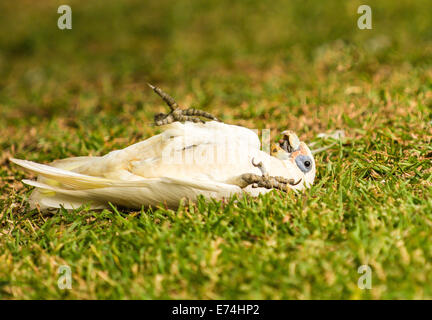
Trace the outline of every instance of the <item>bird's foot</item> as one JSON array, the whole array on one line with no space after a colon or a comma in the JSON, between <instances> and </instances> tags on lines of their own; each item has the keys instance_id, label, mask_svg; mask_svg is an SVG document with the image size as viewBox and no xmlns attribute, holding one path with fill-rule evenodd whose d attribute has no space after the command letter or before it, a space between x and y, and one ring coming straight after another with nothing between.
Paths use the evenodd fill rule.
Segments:
<instances>
[{"instance_id":1,"label":"bird's foot","mask_svg":"<svg viewBox=\"0 0 432 320\"><path fill-rule=\"evenodd\" d=\"M197 123L204 123L205 121L198 117L202 117L211 120L220 121L216 117L204 111L191 108L187 109L181 109L179 107L166 114L162 113L155 115L154 120L156 125L159 126L169 124L177 121L182 122L189 121Z\"/></svg>"},{"instance_id":2,"label":"bird's foot","mask_svg":"<svg viewBox=\"0 0 432 320\"><path fill-rule=\"evenodd\" d=\"M182 122L189 121L197 123L205 123L200 117L205 118L210 120L219 121L216 117L209 113L204 111L192 108L186 109L181 109L174 99L159 88L150 84L148 84L153 91L159 95L170 108L172 112L166 113L168 114L162 113L157 114L154 118L155 124L159 126L169 124L178 121Z\"/></svg>"},{"instance_id":3,"label":"bird's foot","mask_svg":"<svg viewBox=\"0 0 432 320\"><path fill-rule=\"evenodd\" d=\"M256 174L248 173L241 176L242 180L248 185L252 185L253 188L257 188L259 187L269 189L277 189L285 192L289 190L289 186L294 186L299 184L302 179L300 178L297 182L293 179L287 179L283 177L279 176L269 176L264 167L262 161L256 164L252 158L252 163L254 166L259 168L262 174L261 176Z\"/></svg>"}]
</instances>

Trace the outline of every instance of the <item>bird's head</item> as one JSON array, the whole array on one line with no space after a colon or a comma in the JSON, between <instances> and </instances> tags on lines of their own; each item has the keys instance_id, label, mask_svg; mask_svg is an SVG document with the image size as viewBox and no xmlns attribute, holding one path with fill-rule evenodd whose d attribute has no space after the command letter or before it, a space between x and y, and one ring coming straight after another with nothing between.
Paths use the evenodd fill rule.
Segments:
<instances>
[{"instance_id":1,"label":"bird's head","mask_svg":"<svg viewBox=\"0 0 432 320\"><path fill-rule=\"evenodd\" d=\"M315 177L316 170L314 158L309 148L305 143L300 141L297 135L291 130L282 131L282 137L279 142L271 146L271 155L281 160L290 162L288 163L298 171L298 176L303 177L301 184L305 183L306 187L312 185Z\"/></svg>"}]
</instances>

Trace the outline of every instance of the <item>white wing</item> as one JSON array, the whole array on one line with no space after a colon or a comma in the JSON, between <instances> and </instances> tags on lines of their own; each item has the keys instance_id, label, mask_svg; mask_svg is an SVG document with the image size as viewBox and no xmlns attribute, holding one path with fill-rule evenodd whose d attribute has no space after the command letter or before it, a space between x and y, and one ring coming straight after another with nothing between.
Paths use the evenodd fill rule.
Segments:
<instances>
[{"instance_id":1,"label":"white wing","mask_svg":"<svg viewBox=\"0 0 432 320\"><path fill-rule=\"evenodd\" d=\"M43 207L58 207L62 205L70 209L91 201L94 208L106 207L108 201L124 206L139 208L143 205L157 205L164 202L171 207L177 206L181 197L195 200L198 195L220 199L243 191L240 187L240 176L244 173L261 173L258 169L252 165L252 158L263 163L270 175L290 177L298 179L298 170L291 167L289 163L281 161L261 151L259 139L256 133L246 128L212 121L202 124L176 122L167 126L164 132L160 134L121 150L114 151L102 157L82 157L59 160L47 166L24 160L10 159L15 163L38 174L38 182L25 180L25 182L38 188L32 196L33 203L38 203ZM255 194L269 191L264 189L252 189L248 186L247 191Z\"/></svg>"},{"instance_id":2,"label":"white wing","mask_svg":"<svg viewBox=\"0 0 432 320\"><path fill-rule=\"evenodd\" d=\"M241 188L237 186L205 180L180 179L163 177L159 178L149 178L131 181L118 180L89 176L25 160L11 159L11 161L43 177L40 181L22 180L27 184L39 188L32 194L31 203L34 207L37 202L43 210L51 207L58 208L62 206L68 209L77 208L86 203L90 203L92 208L108 208L108 202L138 209L142 206L165 204L169 207L177 207L181 198L196 200L198 195L219 199L241 192Z\"/></svg>"},{"instance_id":3,"label":"white wing","mask_svg":"<svg viewBox=\"0 0 432 320\"><path fill-rule=\"evenodd\" d=\"M208 180L229 183L233 183L238 176L244 173L253 173L260 174L259 170L252 165L252 157L257 161L262 161L270 175L292 176L294 171L292 167L260 150L260 142L256 132L246 128L213 121L203 124L199 124L187 122L184 124L177 122L169 125L163 133L128 147L122 150L114 151L103 157L97 158L73 170L74 171L94 176L130 180L145 178L167 177Z\"/></svg>"}]
</instances>

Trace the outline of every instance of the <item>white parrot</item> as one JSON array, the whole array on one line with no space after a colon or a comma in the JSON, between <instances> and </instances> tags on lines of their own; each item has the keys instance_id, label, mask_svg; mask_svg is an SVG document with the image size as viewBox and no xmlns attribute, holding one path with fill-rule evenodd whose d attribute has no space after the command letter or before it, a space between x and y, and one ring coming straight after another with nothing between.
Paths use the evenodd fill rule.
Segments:
<instances>
[{"instance_id":1,"label":"white parrot","mask_svg":"<svg viewBox=\"0 0 432 320\"><path fill-rule=\"evenodd\" d=\"M283 131L283 139L271 146L271 154L261 151L259 138L255 132L247 128L222 123L209 114L193 109L183 110L178 107L174 100L156 87L151 86L153 90L159 94L170 107L172 112L167 115L160 114L155 117L156 124L164 125L164 132L120 150L113 151L101 157L76 157L58 160L46 165L19 159L9 159L14 163L38 175L37 180L22 180L26 184L36 187L31 196L30 203L32 207L39 206L41 210L56 208L74 209L88 203L92 209L109 208L109 203L131 208L139 209L143 206L155 206L163 204L171 208L177 208L181 199L196 200L199 195L220 200L236 194L248 193L254 196L267 192L274 188L286 191L290 189L300 190L313 184L316 170L314 158L308 146L291 131ZM205 122L193 116L201 116L215 120Z\"/></svg>"}]
</instances>

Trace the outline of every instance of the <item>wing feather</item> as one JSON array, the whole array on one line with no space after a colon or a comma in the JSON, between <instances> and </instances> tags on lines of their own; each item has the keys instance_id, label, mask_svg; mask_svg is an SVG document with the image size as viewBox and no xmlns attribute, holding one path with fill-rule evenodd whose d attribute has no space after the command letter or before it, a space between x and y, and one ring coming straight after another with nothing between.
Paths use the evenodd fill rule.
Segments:
<instances>
[{"instance_id":1,"label":"wing feather","mask_svg":"<svg viewBox=\"0 0 432 320\"><path fill-rule=\"evenodd\" d=\"M39 203L44 208L65 206L67 208L75 208L90 202L92 208L106 208L108 202L138 209L143 205L157 205L164 203L170 207L177 207L181 198L195 200L199 195L219 199L243 192L238 183L239 176L244 173L261 173L251 162L252 158L263 162L270 175L288 175L292 170L280 161L261 151L259 138L255 132L246 128L211 121L204 124L188 123L183 124L178 122L166 126L166 130L160 134L121 150L117 150L101 157L80 157L58 160L46 165L19 159L9 159L13 162L38 175L38 181L24 180L23 182L37 188L33 193L31 199L33 204ZM227 147L216 156L225 156L230 152L237 152L235 157L224 159L214 158L215 162L211 162L206 158L195 160L191 162L167 163L163 151L170 148L182 156L183 161L186 157L198 154L209 156L215 147ZM252 193L262 193L266 190L250 189L245 190Z\"/></svg>"}]
</instances>

